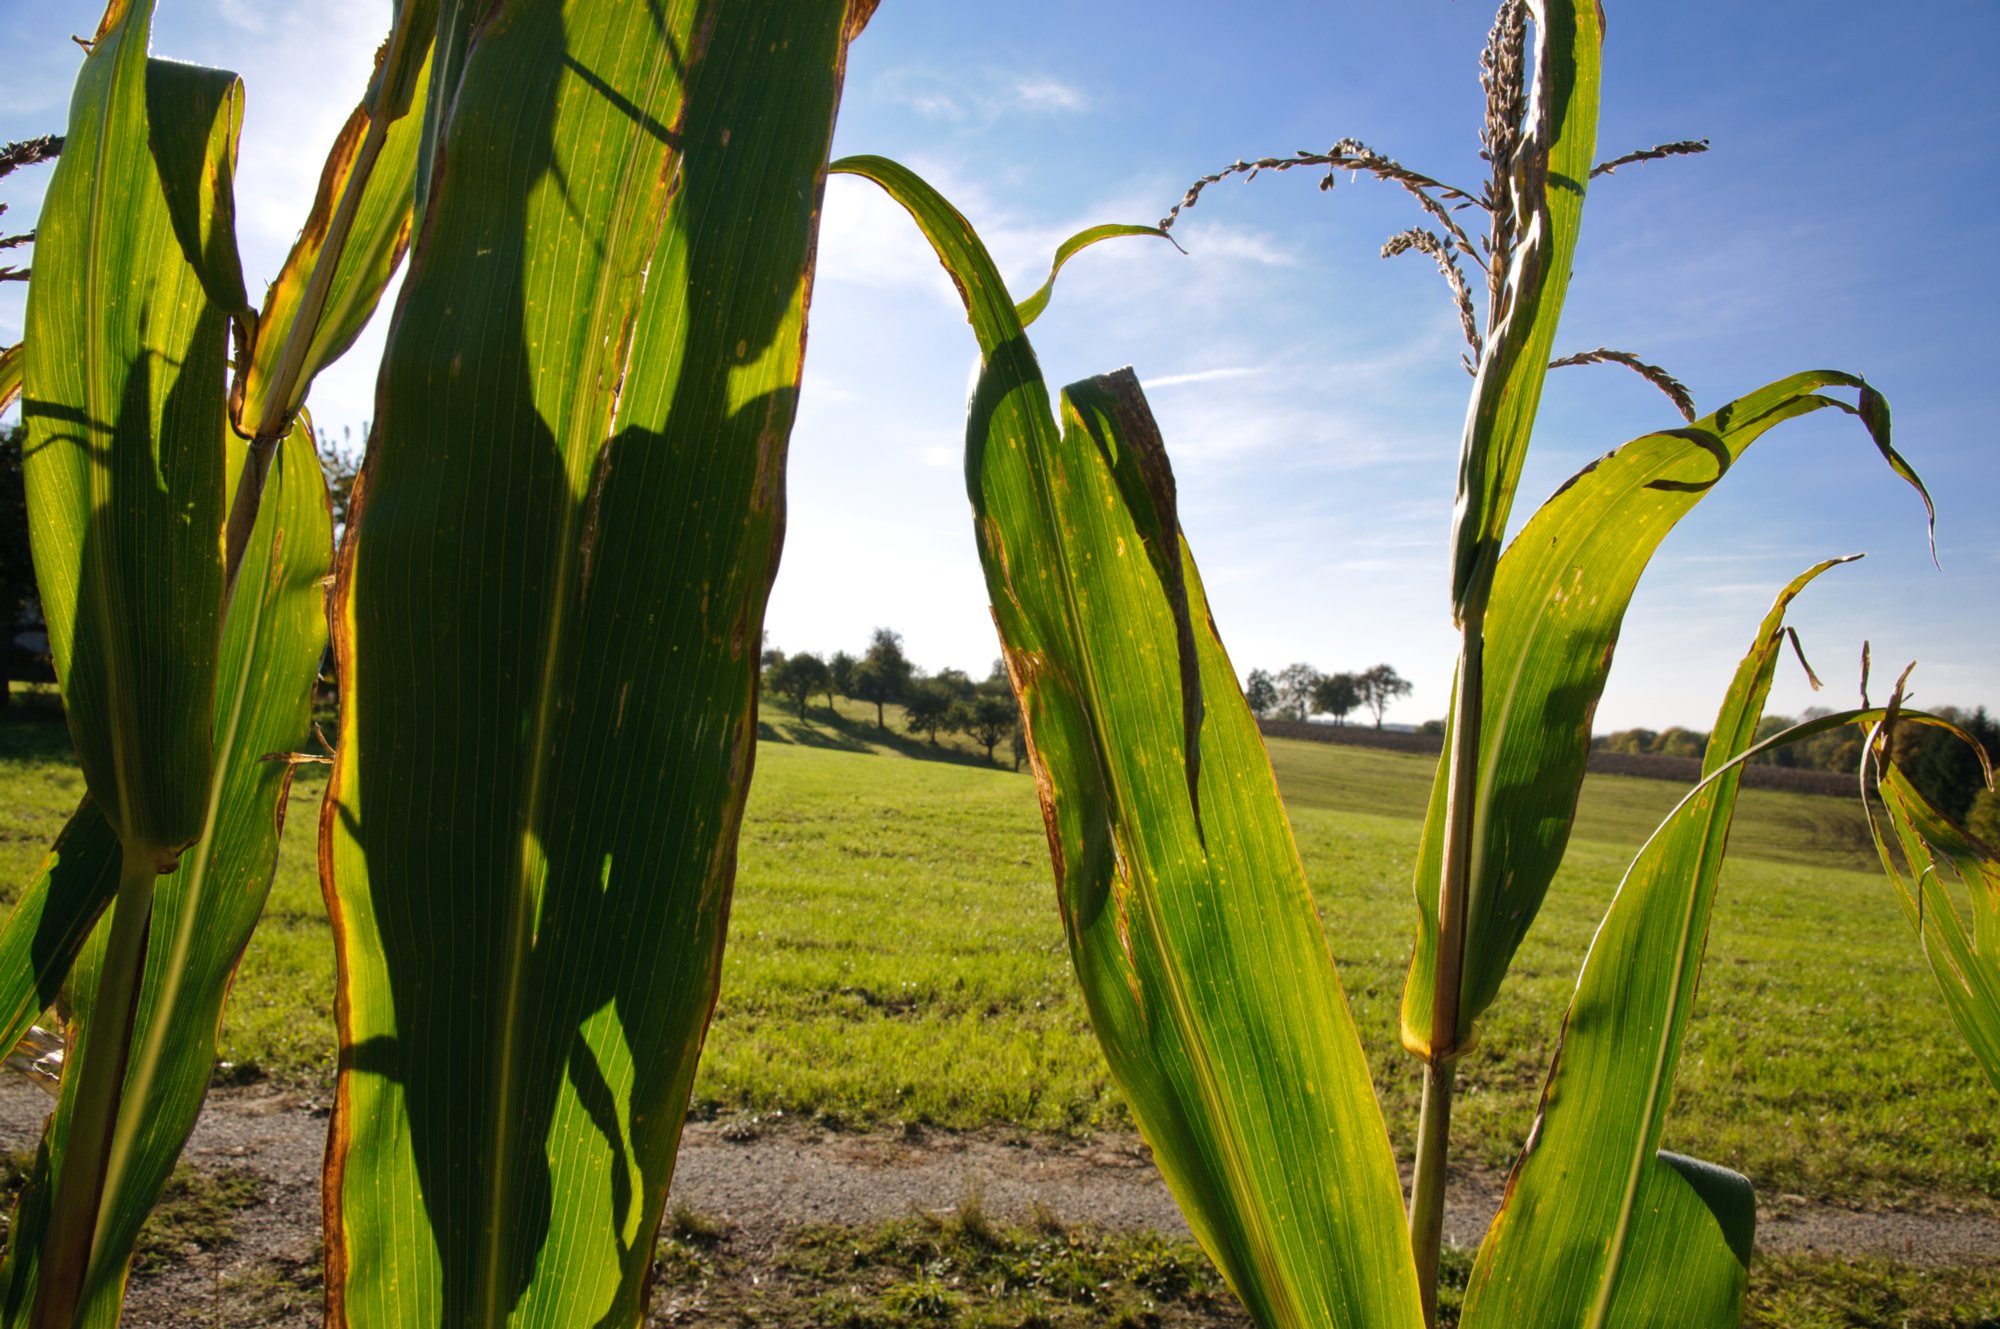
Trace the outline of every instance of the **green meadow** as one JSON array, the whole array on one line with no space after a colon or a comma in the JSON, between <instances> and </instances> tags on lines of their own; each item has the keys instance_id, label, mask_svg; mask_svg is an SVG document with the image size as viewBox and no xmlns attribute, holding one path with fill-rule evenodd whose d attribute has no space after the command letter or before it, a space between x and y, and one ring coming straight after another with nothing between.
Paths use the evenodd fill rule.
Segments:
<instances>
[{"instance_id":1,"label":"green meadow","mask_svg":"<svg viewBox=\"0 0 2000 1329\"><path fill-rule=\"evenodd\" d=\"M746 826L722 990L695 1093L697 1115L796 1113L858 1128L907 1124L1076 1134L1131 1124L1088 1030L1060 931L1032 780L971 750L874 730L872 709L855 706L804 721L768 710ZM1744 1170L1764 1192L1867 1205L1943 1204L2000 1214L1999 1104L1953 1032L1871 850L1856 801L1754 790L1743 794L1666 1145ZM1406 754L1279 740L1272 753L1310 880L1399 1146L1414 1136L1419 1074L1396 1043L1396 1017L1411 925L1410 875L1432 763ZM1575 971L1628 859L1682 792L1667 782L1596 776L1587 782L1570 857L1460 1078L1460 1152L1492 1167L1506 1167L1528 1128ZM313 1094L331 1084L333 960L316 877L314 838L324 767L303 766L293 792L282 861L265 920L243 962L222 1034L223 1080L270 1077ZM15 715L0 726L0 878L17 891L82 791L59 721Z\"/></svg>"}]
</instances>

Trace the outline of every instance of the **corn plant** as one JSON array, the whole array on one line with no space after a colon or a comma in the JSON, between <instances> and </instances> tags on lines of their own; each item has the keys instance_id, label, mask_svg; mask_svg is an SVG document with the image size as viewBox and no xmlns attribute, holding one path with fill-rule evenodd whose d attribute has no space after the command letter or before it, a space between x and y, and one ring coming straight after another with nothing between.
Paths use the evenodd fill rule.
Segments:
<instances>
[{"instance_id":1,"label":"corn plant","mask_svg":"<svg viewBox=\"0 0 2000 1329\"><path fill-rule=\"evenodd\" d=\"M1025 722L1071 954L1101 1046L1190 1225L1260 1325L1409 1326L1434 1323L1452 1082L1561 861L1580 790L1593 712L1636 581L1663 537L1761 436L1783 421L1831 407L1855 415L1892 471L1930 499L1891 441L1887 402L1859 377L1828 370L1790 376L1699 417L1677 381L1624 351L1550 359L1589 179L1623 163L1698 151L1700 143L1667 144L1594 166L1601 17L1594 3L1508 1L1485 51L1487 188L1480 194L1448 187L1352 140L1323 153L1246 162L1198 182L1162 227L1224 175L1307 165L1366 171L1407 188L1444 234L1421 227L1392 239L1384 256L1415 250L1436 260L1460 310L1474 383L1461 458L1450 602L1462 638L1452 719L1432 798L1414 887L1419 916L1401 1040L1427 1071L1407 1229L1389 1141L1270 773L1179 529L1173 479L1159 431L1130 370L1070 385L1054 411L1024 331L1047 297L1014 306L970 224L917 177L879 158L834 164L874 179L909 210L962 291L982 357L967 428L966 476L988 591ZM1961 1029L2000 1087L2000 876L1992 855L1932 810L1887 760L1887 729L1934 718L1864 705L1753 743L1788 631L1785 608L1834 558L1784 586L1724 695L1701 780L1637 855L1585 959L1536 1121L1472 1271L1462 1325L1732 1325L1740 1320L1756 1214L1749 1180L1723 1167L1661 1151L1660 1142L1743 762L1760 750L1841 724L1872 725L1865 797L1879 796L1894 830L1877 841ZM1577 474L1501 549L1545 374L1551 365L1608 361L1636 368L1673 397L1687 424L1640 437ZM1461 258L1486 267L1488 301L1483 329ZM1489 235L1475 244L1456 217L1468 207L1488 213Z\"/></svg>"},{"instance_id":2,"label":"corn plant","mask_svg":"<svg viewBox=\"0 0 2000 1329\"><path fill-rule=\"evenodd\" d=\"M232 177L243 90L235 75L151 57L152 0L111 0L86 56L40 226L24 343L0 356L0 404L22 397L33 544L62 697L89 793L0 935L0 1004L10 1048L52 1002L67 1021L60 1095L0 1266L0 1321L50 1327L117 1322L129 1252L200 1110L224 995L270 886L290 766L307 747L332 526L304 405L315 374L348 349L409 252L381 374L380 410L331 605L344 706L322 837L323 878L340 958L341 1071L328 1158L328 1297L331 1322L375 1325L636 1323L696 1058L712 1004L751 758L761 614L783 527L783 463L798 383L818 200L846 52L873 0L634 6L603 0L400 0L365 95L333 145L305 227L257 309L249 302L234 239Z\"/></svg>"}]
</instances>

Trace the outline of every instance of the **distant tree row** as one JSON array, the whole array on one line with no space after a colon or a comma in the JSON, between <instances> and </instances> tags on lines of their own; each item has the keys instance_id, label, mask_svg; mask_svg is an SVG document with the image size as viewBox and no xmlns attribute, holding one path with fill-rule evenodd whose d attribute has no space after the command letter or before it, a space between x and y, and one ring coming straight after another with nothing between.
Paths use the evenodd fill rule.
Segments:
<instances>
[{"instance_id":1,"label":"distant tree row","mask_svg":"<svg viewBox=\"0 0 2000 1329\"><path fill-rule=\"evenodd\" d=\"M1343 724L1347 715L1361 708L1372 712L1376 729L1381 727L1387 706L1411 693L1414 687L1386 663L1357 673L1322 674L1307 663L1293 663L1274 675L1262 669L1253 669L1245 682L1245 699L1258 717L1303 721L1313 714L1330 715L1336 724Z\"/></svg>"},{"instance_id":2,"label":"distant tree row","mask_svg":"<svg viewBox=\"0 0 2000 1329\"><path fill-rule=\"evenodd\" d=\"M1977 755L1956 737L1931 726L1903 725L1894 732L1894 759L1920 791L1941 810L1990 842L2000 846L2000 800L1985 789L1983 769ZM1756 764L1857 775L1863 754L1863 735L1854 727L1841 727L1752 757ZM1676 727L1657 732L1643 727L1596 736L1592 746L1607 751L1700 758L1705 755L1710 735ZM1966 730L1996 759L2000 761L2000 723L1982 707L1968 710L1952 706L1926 708ZM1829 714L1824 708L1811 708L1798 716L1766 715L1757 729L1757 739L1764 740L1800 722Z\"/></svg>"},{"instance_id":3,"label":"distant tree row","mask_svg":"<svg viewBox=\"0 0 2000 1329\"><path fill-rule=\"evenodd\" d=\"M903 652L901 635L878 627L860 658L840 650L829 659L808 651L789 655L778 649L763 652L764 688L792 702L803 720L812 697L824 696L830 710L836 695L876 707L877 727L886 732L885 706L901 704L908 732L925 734L934 747L940 733L961 733L983 747L990 762L995 747L1013 735L1017 768L1024 753L1019 730L1019 713L1003 664L997 660L987 678L976 682L962 670L947 667L929 675L912 663Z\"/></svg>"}]
</instances>

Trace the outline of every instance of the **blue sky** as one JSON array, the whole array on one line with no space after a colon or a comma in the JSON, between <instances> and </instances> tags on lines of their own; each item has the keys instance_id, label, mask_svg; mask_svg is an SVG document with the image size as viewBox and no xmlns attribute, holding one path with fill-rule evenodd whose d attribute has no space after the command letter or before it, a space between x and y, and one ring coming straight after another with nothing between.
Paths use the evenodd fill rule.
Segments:
<instances>
[{"instance_id":1,"label":"blue sky","mask_svg":"<svg viewBox=\"0 0 2000 1329\"><path fill-rule=\"evenodd\" d=\"M1930 564L1918 499L1890 476L1853 420L1825 413L1767 437L1667 542L1632 607L1597 727L1708 725L1735 662L1779 585L1820 557L1865 551L1870 558L1824 577L1793 613L1828 690L1815 699L1788 664L1772 699L1779 711L1852 698L1861 641L1871 639L1880 676L1915 658L1920 700L2000 706L2000 443L1984 393L1996 340L2000 10L1985 0L1933 0L1917 22L1889 23L1881 6L1796 2L1611 4L1599 157L1674 138L1710 137L1707 157L1628 168L1593 185L1559 352L1612 344L1661 363L1688 382L1703 410L1800 368L1837 367L1868 375L1894 405L1898 442L1938 496L1940 572ZM1447 616L1445 546L1466 388L1455 317L1426 259L1377 259L1380 241L1416 220L1400 193L1364 180L1322 193L1306 171L1217 187L1175 228L1189 254L1149 240L1099 247L1075 261L1033 336L1053 385L1129 363L1146 383L1179 475L1184 522L1238 668L1306 660L1327 671L1391 662L1417 687L1389 718L1412 723L1444 713L1454 641ZM1470 0L1405 0L1217 7L1129 0L1021 0L997 23L990 8L945 0L887 0L852 54L836 149L894 155L925 173L971 217L1022 292L1038 282L1056 242L1083 224L1157 219L1193 178L1237 158L1318 148L1351 134L1433 176L1476 188L1477 56L1492 10ZM801 413L792 446L789 537L768 620L772 642L788 650L858 648L877 624L899 629L919 663L983 672L995 653L958 464L973 345L950 286L903 215L857 180L829 184ZM162 0L155 51L238 69L249 87L239 191L246 265L260 285L275 270L308 205L325 146L361 91L388 4ZM1516 521L1579 466L1629 437L1677 422L1664 398L1624 370L1594 367L1552 375ZM0 0L11 77L0 91L0 136L58 129L94 6ZM379 328L318 384L312 403L323 432L367 420ZM13 223L30 216L45 169L0 184ZM0 341L19 335L20 287L0 288Z\"/></svg>"}]
</instances>

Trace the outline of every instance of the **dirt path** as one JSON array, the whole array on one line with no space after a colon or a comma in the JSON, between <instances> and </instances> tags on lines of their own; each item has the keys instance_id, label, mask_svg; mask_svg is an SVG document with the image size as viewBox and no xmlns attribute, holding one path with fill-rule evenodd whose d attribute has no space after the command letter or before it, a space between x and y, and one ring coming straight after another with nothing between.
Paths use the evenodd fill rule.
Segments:
<instances>
[{"instance_id":1,"label":"dirt path","mask_svg":"<svg viewBox=\"0 0 2000 1329\"><path fill-rule=\"evenodd\" d=\"M1038 1203L1066 1222L1154 1228L1178 1237L1187 1231L1140 1141L1125 1135L1078 1143L996 1133L843 1133L782 1121L699 1123L688 1127L669 1203L729 1220L741 1244L769 1248L788 1227L820 1223L863 1224L905 1216L914 1209L947 1210L975 1193L995 1219L1024 1218ZM185 1161L204 1174L246 1169L264 1182L260 1201L234 1215L234 1240L213 1250L188 1249L184 1258L132 1281L127 1326L315 1326L319 1324L320 1169L326 1123L325 1107L302 1095L254 1089L217 1091L190 1144ZM1876 1255L1924 1265L2000 1264L2000 1220L1958 1213L1857 1212L1775 1196L1761 1207L1757 1241L1762 1250ZM0 1077L0 1149L31 1150L52 1100L15 1076ZM1447 1235L1458 1244L1474 1244L1499 1201L1503 1176L1482 1172L1454 1179Z\"/></svg>"}]
</instances>

